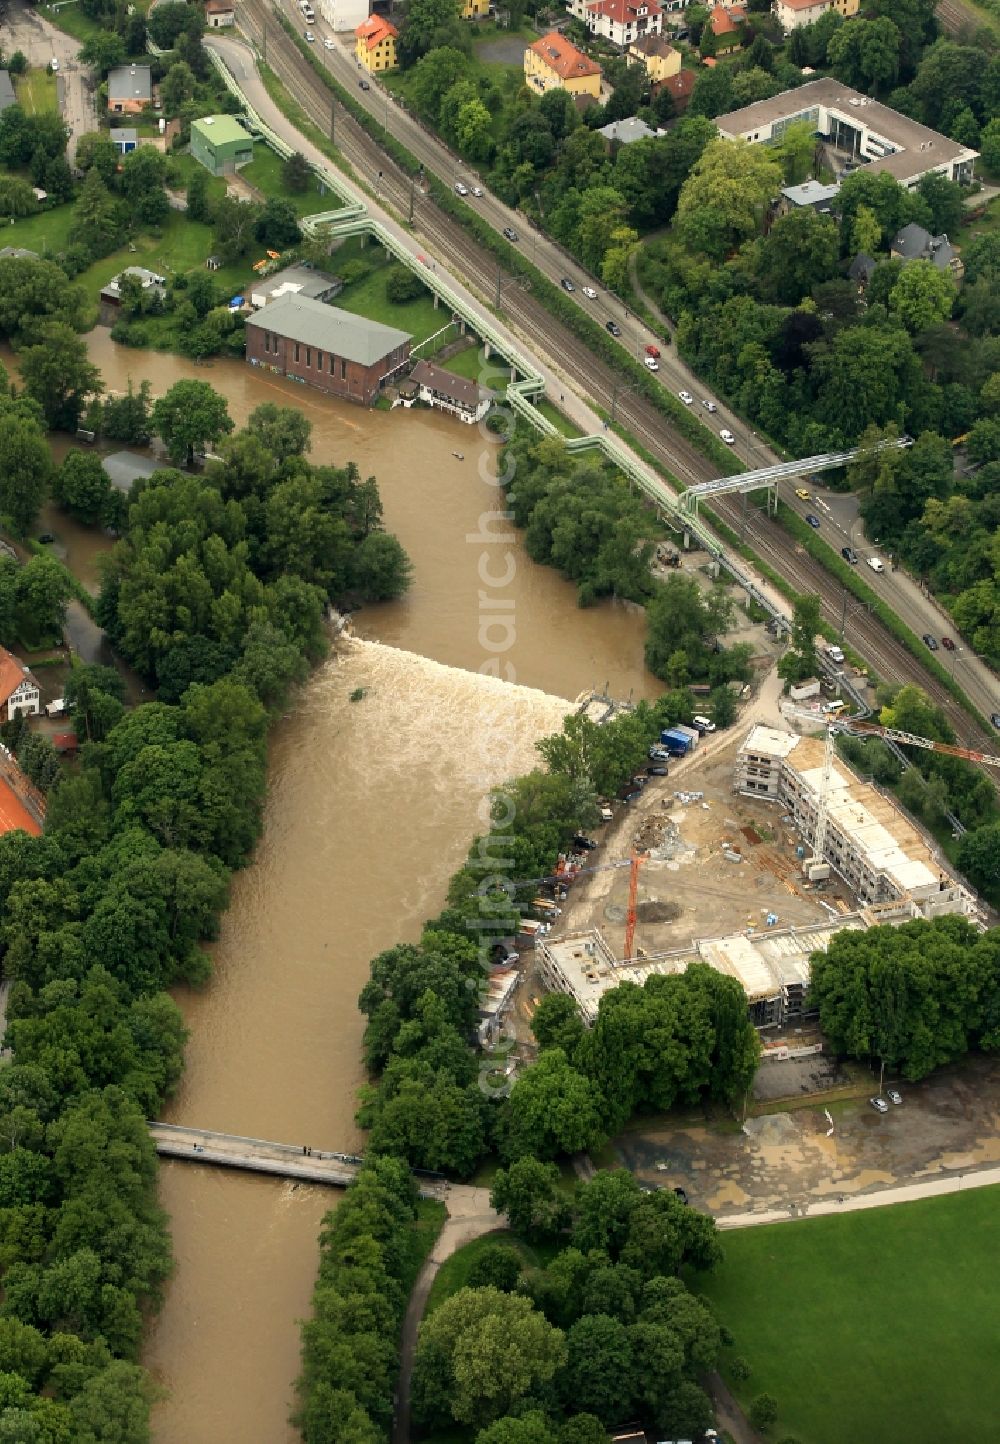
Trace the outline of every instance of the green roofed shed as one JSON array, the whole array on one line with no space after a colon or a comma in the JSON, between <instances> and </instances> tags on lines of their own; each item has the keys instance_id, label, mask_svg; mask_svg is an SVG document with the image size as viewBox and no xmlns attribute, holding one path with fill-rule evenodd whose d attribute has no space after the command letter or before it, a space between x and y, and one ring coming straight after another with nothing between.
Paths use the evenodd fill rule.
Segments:
<instances>
[{"instance_id":1,"label":"green roofed shed","mask_svg":"<svg viewBox=\"0 0 1000 1444\"><path fill-rule=\"evenodd\" d=\"M192 156L212 174L218 176L233 173L238 167L251 161L253 157L253 138L237 119L228 115L217 115L194 120L191 125L190 142Z\"/></svg>"}]
</instances>

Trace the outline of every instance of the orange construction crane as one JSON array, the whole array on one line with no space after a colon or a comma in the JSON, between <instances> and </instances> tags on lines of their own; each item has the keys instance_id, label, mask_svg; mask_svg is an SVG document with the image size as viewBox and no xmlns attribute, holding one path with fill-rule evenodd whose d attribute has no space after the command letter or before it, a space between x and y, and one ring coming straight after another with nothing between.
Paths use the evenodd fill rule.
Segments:
<instances>
[{"instance_id":1,"label":"orange construction crane","mask_svg":"<svg viewBox=\"0 0 1000 1444\"><path fill-rule=\"evenodd\" d=\"M633 850L630 862L630 873L628 903L624 948L624 961L628 962L632 960L636 923L637 897L638 890L639 871L642 864L646 859L646 854L640 854Z\"/></svg>"}]
</instances>

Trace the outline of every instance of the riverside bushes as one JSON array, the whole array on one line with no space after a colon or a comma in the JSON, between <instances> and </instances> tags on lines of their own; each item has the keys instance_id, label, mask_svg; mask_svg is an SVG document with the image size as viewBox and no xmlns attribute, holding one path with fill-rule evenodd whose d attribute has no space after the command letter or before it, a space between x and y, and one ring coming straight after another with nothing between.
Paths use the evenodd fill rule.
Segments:
<instances>
[{"instance_id":1,"label":"riverside bushes","mask_svg":"<svg viewBox=\"0 0 1000 1444\"><path fill-rule=\"evenodd\" d=\"M167 986L208 975L202 942L215 936L231 870L248 860L258 834L264 793L267 722L324 649L323 611L328 597L381 591L405 583L406 556L380 528L377 488L353 469L308 464L309 426L298 413L269 406L254 412L245 430L218 444L222 459L198 477L164 469L136 485L123 538L110 558L97 612L120 649L159 690L158 699L124 712L114 677L105 668L80 666L70 679L81 766L50 784L46 831L39 838L17 831L0 836L0 954L10 987L7 1040L15 1059L0 1071L0 1263L4 1281L0 1317L0 1436L54 1444L146 1441L153 1388L136 1365L144 1310L156 1306L171 1264L166 1218L156 1201L156 1154L146 1126L181 1075L185 1029Z\"/></svg>"}]
</instances>

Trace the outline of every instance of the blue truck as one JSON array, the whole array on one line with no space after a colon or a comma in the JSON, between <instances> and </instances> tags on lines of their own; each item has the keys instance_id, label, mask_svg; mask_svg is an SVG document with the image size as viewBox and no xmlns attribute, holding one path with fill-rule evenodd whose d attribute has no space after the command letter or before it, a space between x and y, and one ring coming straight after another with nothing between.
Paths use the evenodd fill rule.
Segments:
<instances>
[{"instance_id":1,"label":"blue truck","mask_svg":"<svg viewBox=\"0 0 1000 1444\"><path fill-rule=\"evenodd\" d=\"M660 743L667 748L671 755L681 757L686 756L693 747L693 739L685 733L675 729L664 729L660 735Z\"/></svg>"}]
</instances>

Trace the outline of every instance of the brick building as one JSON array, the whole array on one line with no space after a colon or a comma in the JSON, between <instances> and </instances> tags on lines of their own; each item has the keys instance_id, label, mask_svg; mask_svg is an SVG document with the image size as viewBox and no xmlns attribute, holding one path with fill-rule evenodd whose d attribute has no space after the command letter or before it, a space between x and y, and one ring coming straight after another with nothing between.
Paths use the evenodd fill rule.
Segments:
<instances>
[{"instance_id":1,"label":"brick building","mask_svg":"<svg viewBox=\"0 0 1000 1444\"><path fill-rule=\"evenodd\" d=\"M412 337L406 333L301 295L288 294L272 301L246 320L246 356L248 363L303 382L331 394L368 406L375 399L383 383L401 370L408 361Z\"/></svg>"}]
</instances>

